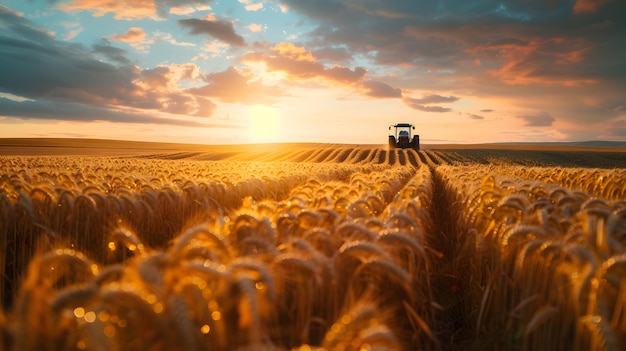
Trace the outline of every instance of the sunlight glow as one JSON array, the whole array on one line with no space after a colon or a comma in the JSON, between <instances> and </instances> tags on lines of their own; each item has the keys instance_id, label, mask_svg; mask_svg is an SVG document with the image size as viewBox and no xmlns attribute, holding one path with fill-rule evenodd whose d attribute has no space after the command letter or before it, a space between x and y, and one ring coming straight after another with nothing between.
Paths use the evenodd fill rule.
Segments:
<instances>
[{"instance_id":1,"label":"sunlight glow","mask_svg":"<svg viewBox=\"0 0 626 351\"><path fill-rule=\"evenodd\" d=\"M251 142L277 142L281 134L281 124L279 111L277 108L260 105L256 105L248 108L249 124L248 133L249 131L249 137Z\"/></svg>"}]
</instances>

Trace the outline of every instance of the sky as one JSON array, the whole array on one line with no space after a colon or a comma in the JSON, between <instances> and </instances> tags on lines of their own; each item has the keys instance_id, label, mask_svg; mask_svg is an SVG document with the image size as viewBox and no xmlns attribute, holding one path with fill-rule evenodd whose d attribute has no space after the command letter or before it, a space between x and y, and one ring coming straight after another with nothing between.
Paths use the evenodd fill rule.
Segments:
<instances>
[{"instance_id":1,"label":"sky","mask_svg":"<svg viewBox=\"0 0 626 351\"><path fill-rule=\"evenodd\" d=\"M87 138L213 144L300 142L386 144L389 124L413 123L423 144L460 143L626 140L626 0L284 0L0 0L0 138Z\"/></svg>"}]
</instances>

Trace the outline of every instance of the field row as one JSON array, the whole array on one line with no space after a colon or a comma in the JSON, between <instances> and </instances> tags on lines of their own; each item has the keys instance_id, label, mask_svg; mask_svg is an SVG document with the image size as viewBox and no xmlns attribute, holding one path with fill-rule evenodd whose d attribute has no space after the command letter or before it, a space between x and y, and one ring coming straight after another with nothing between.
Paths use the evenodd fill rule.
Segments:
<instances>
[{"instance_id":1,"label":"field row","mask_svg":"<svg viewBox=\"0 0 626 351\"><path fill-rule=\"evenodd\" d=\"M472 170L444 167L439 170L448 184L464 199L463 217L470 230L477 235L471 243L474 249L473 259L481 263L470 265L470 276L482 277L482 295L474 297L475 306L479 306L476 331L499 329L510 339L504 345L521 345L523 349L595 349L618 350L626 346L626 201L622 199L610 200L579 190L589 186L589 178L597 176L598 170L576 170L566 178L571 188L553 183L553 170L543 169L543 177L539 177L540 168L528 173L525 169L476 168ZM547 183L518 177L514 174L552 180ZM604 176L614 176L609 170Z\"/></svg>"},{"instance_id":2,"label":"field row","mask_svg":"<svg viewBox=\"0 0 626 351\"><path fill-rule=\"evenodd\" d=\"M403 149L389 150L378 148L358 148L339 147L335 149L327 147L318 147L314 148L298 149L293 151L255 152L240 153L236 152L183 152L143 155L144 158L153 159L211 161L234 160L242 162L252 161L261 162L286 162L311 163L371 164L398 165L404 166L409 165L414 166L448 164L471 162L470 158L459 157L455 152L445 153L438 151L417 151L410 149Z\"/></svg>"},{"instance_id":3,"label":"field row","mask_svg":"<svg viewBox=\"0 0 626 351\"><path fill-rule=\"evenodd\" d=\"M428 149L417 151L410 149L389 149L370 146L356 147L337 144L307 147L297 147L290 151L282 149L270 150L259 150L251 149L243 151L187 151L146 154L140 156L150 159L185 160L226 161L288 162L309 163L326 163L359 164L368 163L390 165L410 165L416 167L424 165L430 166L443 165L469 165L478 164L536 166L542 167L549 166L598 168L626 168L626 158L622 152L565 151L543 150L504 150L462 149L454 150Z\"/></svg>"},{"instance_id":4,"label":"field row","mask_svg":"<svg viewBox=\"0 0 626 351\"><path fill-rule=\"evenodd\" d=\"M501 165L497 166L443 166L438 168L443 171L459 175L474 174L479 173L483 175L491 174L507 179L516 179L510 181L509 187L514 188L523 182L530 183L552 185L568 189L581 194L580 196L592 196L609 200L618 200L626 198L626 169L621 168L609 169L565 168L524 167L509 165ZM472 183L464 183L467 188Z\"/></svg>"},{"instance_id":5,"label":"field row","mask_svg":"<svg viewBox=\"0 0 626 351\"><path fill-rule=\"evenodd\" d=\"M0 313L0 344L7 350L38 350L53 344L62 349L309 350L323 350L497 349L550 350L623 349L626 345L626 203L618 185L626 183L626 174L619 170L533 168L510 165L464 165L461 153L394 150L351 162L360 152L336 153L344 162L327 161L336 151L310 152L302 162L197 161L188 155L176 160L153 159L45 157L0 158L0 249L7 254L0 261L2 309ZM384 153L386 162L372 161Z\"/></svg>"}]
</instances>

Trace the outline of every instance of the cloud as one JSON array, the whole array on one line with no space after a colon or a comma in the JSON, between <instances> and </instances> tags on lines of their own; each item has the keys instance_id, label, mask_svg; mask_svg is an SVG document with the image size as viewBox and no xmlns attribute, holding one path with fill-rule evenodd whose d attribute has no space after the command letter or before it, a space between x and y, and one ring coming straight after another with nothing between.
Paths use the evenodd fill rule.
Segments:
<instances>
[{"instance_id":1,"label":"cloud","mask_svg":"<svg viewBox=\"0 0 626 351\"><path fill-rule=\"evenodd\" d=\"M538 110L563 110L562 119L575 123L594 123L597 119L608 121L614 116L606 113L606 107L623 105L623 100L617 93L626 91L626 55L624 43L626 2L617 0L537 1L476 1L450 0L443 2L369 0L366 6L354 1L334 0L305 1L301 0L281 0L282 4L291 12L301 15L315 29L300 34L300 38L307 38L304 44L321 60L319 53L332 48L343 48L353 57L366 62L364 66L373 71L390 71L399 75L394 84L407 90L416 88L433 91L455 91L458 96L465 95L487 99L505 100L515 107L532 106ZM428 104L411 103L419 109Z\"/></svg>"},{"instance_id":2,"label":"cloud","mask_svg":"<svg viewBox=\"0 0 626 351\"><path fill-rule=\"evenodd\" d=\"M185 81L190 82L200 82L202 78L199 68L194 64L189 63L187 64L172 64L167 66L163 65L150 69L143 69L135 82L142 89L148 100L159 102L154 106L142 106L147 108L152 107L164 112L175 114L202 117L210 117L216 109L216 105L209 100L201 96L196 96L187 92L181 87L181 83Z\"/></svg>"},{"instance_id":3,"label":"cloud","mask_svg":"<svg viewBox=\"0 0 626 351\"><path fill-rule=\"evenodd\" d=\"M170 13L175 15L188 14L198 11L203 11L211 8L207 4L213 0L147 0L123 1L83 0L82 0L71 0L66 3L57 4L57 8L63 11L87 11L92 12L94 17L100 17L109 13L113 13L113 18L119 20L134 20L147 18L158 19L167 17Z\"/></svg>"},{"instance_id":4,"label":"cloud","mask_svg":"<svg viewBox=\"0 0 626 351\"><path fill-rule=\"evenodd\" d=\"M79 47L61 44L51 40L35 43L22 39L10 39L0 36L0 65L3 69L3 77L0 81L0 89L21 96L32 98L43 98L59 100L69 100L78 99L95 103L111 99L123 101L137 92L132 80L136 75L136 71L131 65L116 66L93 59L89 52Z\"/></svg>"},{"instance_id":5,"label":"cloud","mask_svg":"<svg viewBox=\"0 0 626 351\"><path fill-rule=\"evenodd\" d=\"M63 22L59 24L68 31L67 32L63 37L63 40L68 41L72 40L78 36L84 29L79 23L73 22Z\"/></svg>"},{"instance_id":6,"label":"cloud","mask_svg":"<svg viewBox=\"0 0 626 351\"><path fill-rule=\"evenodd\" d=\"M424 94L422 98L416 99L411 99L413 103L422 104L428 104L449 103L454 102L458 100L459 100L459 98L454 96L443 96L435 94L427 93L425 94Z\"/></svg>"},{"instance_id":7,"label":"cloud","mask_svg":"<svg viewBox=\"0 0 626 351\"><path fill-rule=\"evenodd\" d=\"M597 11L602 6L610 2L612 0L577 0L573 8L573 12L577 14Z\"/></svg>"},{"instance_id":8,"label":"cloud","mask_svg":"<svg viewBox=\"0 0 626 351\"><path fill-rule=\"evenodd\" d=\"M339 65L328 66L318 61L317 56L304 47L291 43L281 42L267 49L261 46L257 46L259 51L246 53L240 60L244 63L264 63L266 70L270 72L283 72L287 81L292 84L304 84L308 81L313 81L329 86L337 86L356 91L364 96L376 98L402 98L402 90L380 81L366 78L367 71L362 67L351 68ZM328 51L321 51L320 54L328 54ZM334 53L342 53L341 48Z\"/></svg>"},{"instance_id":9,"label":"cloud","mask_svg":"<svg viewBox=\"0 0 626 351\"><path fill-rule=\"evenodd\" d=\"M119 42L128 44L135 49L140 51L144 51L148 49L150 45L154 43L154 39L150 38L147 38L147 36L143 29L139 27L131 27L123 34L114 34L110 36L110 39L115 42Z\"/></svg>"},{"instance_id":10,"label":"cloud","mask_svg":"<svg viewBox=\"0 0 626 351\"><path fill-rule=\"evenodd\" d=\"M110 36L111 40L118 42L130 43L143 42L145 39L146 35L142 28L138 27L131 27L123 34L115 34Z\"/></svg>"},{"instance_id":11,"label":"cloud","mask_svg":"<svg viewBox=\"0 0 626 351\"><path fill-rule=\"evenodd\" d=\"M9 108L3 112L12 111L14 116L26 117L25 111L30 111L33 116L41 117L46 105L51 108L51 116L60 116L62 112L79 120L85 105L90 107L99 114L84 113L84 120L98 118L116 121L122 117L134 118L141 115L144 122L155 111L192 116L210 117L216 107L205 98L187 94L179 84L183 81L201 81L199 70L194 64L161 66L142 70L127 61L124 51L110 46L108 40L103 40L89 50L81 46L58 41L44 31L35 27L27 20L16 13L0 6L0 27L8 28L0 34L0 65L2 72L0 83L0 92L31 100L16 105L13 100L2 101ZM120 38L130 40L143 37L137 29ZM109 58L111 63L101 60L98 56ZM119 111L132 111L121 115ZM60 114L52 113L55 108Z\"/></svg>"},{"instance_id":12,"label":"cloud","mask_svg":"<svg viewBox=\"0 0 626 351\"><path fill-rule=\"evenodd\" d=\"M105 121L125 123L133 123L186 126L195 127L208 127L213 125L201 123L197 121L168 118L160 118L156 117L152 114L139 110L123 109L112 109L85 104L65 102L47 101L28 101L18 102L0 97L0 116L25 119L61 120L66 121Z\"/></svg>"},{"instance_id":13,"label":"cloud","mask_svg":"<svg viewBox=\"0 0 626 351\"><path fill-rule=\"evenodd\" d=\"M479 115L470 113L466 113L466 116L471 119L478 120L483 120L484 118L484 116Z\"/></svg>"},{"instance_id":14,"label":"cloud","mask_svg":"<svg viewBox=\"0 0 626 351\"><path fill-rule=\"evenodd\" d=\"M207 11L212 10L212 7L208 5L198 5L194 6L186 5L183 5L179 6L174 6L169 9L169 13L175 15L184 16L182 15L187 15L200 11Z\"/></svg>"},{"instance_id":15,"label":"cloud","mask_svg":"<svg viewBox=\"0 0 626 351\"><path fill-rule=\"evenodd\" d=\"M220 72L207 75L204 79L208 84L200 87L187 89L187 92L195 96L214 97L224 102L235 103L237 102L250 105L255 104L259 104L272 105L283 92L280 88L271 86L265 86L261 80L255 80L251 73L246 71L241 71L234 67L229 67L227 70Z\"/></svg>"},{"instance_id":16,"label":"cloud","mask_svg":"<svg viewBox=\"0 0 626 351\"><path fill-rule=\"evenodd\" d=\"M176 15L188 15L195 12L202 11L207 11L212 10L212 6L203 4L204 3L211 2L211 0L206 1L202 2L194 1L190 3L195 4L195 6L191 6L187 4L178 5L176 4L181 3L185 1L172 0L172 4L176 6L169 7L169 13Z\"/></svg>"},{"instance_id":17,"label":"cloud","mask_svg":"<svg viewBox=\"0 0 626 351\"><path fill-rule=\"evenodd\" d=\"M175 46L188 47L193 47L198 46L194 43L184 41L180 42L173 38L172 34L159 31L157 31L152 33L152 35L156 41L166 42L170 44Z\"/></svg>"},{"instance_id":18,"label":"cloud","mask_svg":"<svg viewBox=\"0 0 626 351\"><path fill-rule=\"evenodd\" d=\"M263 26L260 25L255 23L249 24L246 28L252 32L258 32L262 31L263 27Z\"/></svg>"},{"instance_id":19,"label":"cloud","mask_svg":"<svg viewBox=\"0 0 626 351\"><path fill-rule=\"evenodd\" d=\"M504 41L482 44L471 51L474 55L484 61L492 61L497 57L504 60L501 66L485 71L507 84L522 85L536 84L534 85L573 86L596 83L596 78L579 74L569 73L571 67L577 67L589 55L590 45L586 40L578 38L553 38L532 37L523 42L514 43L510 41Z\"/></svg>"},{"instance_id":20,"label":"cloud","mask_svg":"<svg viewBox=\"0 0 626 351\"><path fill-rule=\"evenodd\" d=\"M179 16L192 14L193 13L197 11L194 7L187 5L183 5L181 6L172 7L169 9L169 13L175 15L179 15Z\"/></svg>"},{"instance_id":21,"label":"cloud","mask_svg":"<svg viewBox=\"0 0 626 351\"><path fill-rule=\"evenodd\" d=\"M539 113L532 117L518 111L550 111L562 126L581 131L600 130L611 122L624 117L626 82L626 48L624 44L626 2L618 0L497 1L491 0L401 1L369 0L365 2L346 0L279 0L280 4L250 0L228 3L233 12L219 12L230 17L216 20L215 15L195 14L214 2L207 0L146 0L119 2L96 0L48 0L55 8L67 11L87 11L112 23L110 18L135 21L131 25L119 27L119 22L103 30L118 31L94 43L84 44L89 39L87 23L79 36L72 40L78 29L58 22L47 28L37 27L22 15L0 4L0 91L35 100L81 104L104 109L137 109L141 111L210 115L212 99L241 103L277 101L291 86L347 89L369 98L401 98L407 107L426 112L447 112L459 98L477 106L496 106L503 124L550 125L556 122ZM178 71L183 69L172 65L136 67L156 58L137 54L125 45L144 45L144 51L157 42L190 47L201 38L210 38L184 53L197 59L210 60L198 64L220 67L213 73L200 73L190 80L181 77ZM252 41L273 40L272 31L259 30L250 23L285 23L292 19L281 36L291 43ZM165 22L153 23L168 16L179 21L176 32ZM247 5L265 4L258 12L240 15ZM184 62L177 50L177 56L164 55L158 62ZM256 74L264 70L278 83L273 87ZM129 27L141 29L144 41L134 40ZM261 14L281 17L276 22L260 21ZM237 58L238 50L229 50L232 46L250 51ZM482 109L475 116L486 116L493 109ZM62 17L72 16L78 22L84 17L61 13ZM412 97L410 91L431 93ZM243 97L236 97L235 89L242 89ZM156 26L167 33L147 30ZM236 71L226 74L229 64ZM229 85L225 80L227 76L235 80ZM465 118L475 118L463 112Z\"/></svg>"},{"instance_id":22,"label":"cloud","mask_svg":"<svg viewBox=\"0 0 626 351\"><path fill-rule=\"evenodd\" d=\"M524 121L524 126L535 127L547 127L552 126L554 121L556 121L554 117L552 117L548 112L544 112L536 115L526 115L516 116L520 119Z\"/></svg>"},{"instance_id":23,"label":"cloud","mask_svg":"<svg viewBox=\"0 0 626 351\"><path fill-rule=\"evenodd\" d=\"M379 81L368 80L361 83L361 87L364 91L364 95L377 98L402 98L402 91L398 88L394 88L387 84Z\"/></svg>"},{"instance_id":24,"label":"cloud","mask_svg":"<svg viewBox=\"0 0 626 351\"><path fill-rule=\"evenodd\" d=\"M235 32L233 24L229 21L216 19L215 20L191 19L177 20L180 26L190 29L190 33L195 35L206 34L214 38L234 46L246 46L244 38Z\"/></svg>"},{"instance_id":25,"label":"cloud","mask_svg":"<svg viewBox=\"0 0 626 351\"><path fill-rule=\"evenodd\" d=\"M451 103L459 100L459 98L454 96L443 96L435 94L427 93L420 98L413 98L407 97L403 98L404 103L411 108L422 111L427 112L435 112L439 113L448 112L453 109L439 106L428 106L432 104Z\"/></svg>"},{"instance_id":26,"label":"cloud","mask_svg":"<svg viewBox=\"0 0 626 351\"><path fill-rule=\"evenodd\" d=\"M53 39L54 38L54 34L43 28L39 28L33 25L29 21L25 19L23 14L9 7L0 4L0 28L4 29L0 33L0 38L7 39L17 40L18 37L29 42L36 43L43 43Z\"/></svg>"},{"instance_id":27,"label":"cloud","mask_svg":"<svg viewBox=\"0 0 626 351\"><path fill-rule=\"evenodd\" d=\"M264 6L262 2L256 2L248 0L239 0L239 2L245 5L246 6L244 6L247 11L251 11L255 12L259 10L263 9Z\"/></svg>"},{"instance_id":28,"label":"cloud","mask_svg":"<svg viewBox=\"0 0 626 351\"><path fill-rule=\"evenodd\" d=\"M310 61L312 62L316 60L315 56L304 47L295 45L292 43L279 43L274 45L270 50L283 57L296 61Z\"/></svg>"},{"instance_id":29,"label":"cloud","mask_svg":"<svg viewBox=\"0 0 626 351\"><path fill-rule=\"evenodd\" d=\"M79 28L73 29L68 32L64 38L64 40L68 41L73 39L85 29L81 27L82 28Z\"/></svg>"},{"instance_id":30,"label":"cloud","mask_svg":"<svg viewBox=\"0 0 626 351\"><path fill-rule=\"evenodd\" d=\"M92 12L94 17L101 17L108 13L114 13L113 18L120 20L129 20L147 18L158 18L157 13L157 6L154 1L142 1L124 2L112 1L90 0L73 0L66 3L60 3L57 7L63 11L72 11L83 10Z\"/></svg>"},{"instance_id":31,"label":"cloud","mask_svg":"<svg viewBox=\"0 0 626 351\"><path fill-rule=\"evenodd\" d=\"M324 47L320 49L312 50L312 54L319 60L326 61L342 63L349 63L352 59L352 55L346 48L342 47Z\"/></svg>"},{"instance_id":32,"label":"cloud","mask_svg":"<svg viewBox=\"0 0 626 351\"><path fill-rule=\"evenodd\" d=\"M128 51L110 45L110 43L106 38L102 38L99 43L92 45L92 53L100 54L112 61L126 65L130 64L132 62L125 56Z\"/></svg>"},{"instance_id":33,"label":"cloud","mask_svg":"<svg viewBox=\"0 0 626 351\"><path fill-rule=\"evenodd\" d=\"M414 101L416 99L408 98L404 98L403 100L405 104L411 108L422 111L427 112L431 112L442 113L451 111L453 109L439 106L428 106L422 105Z\"/></svg>"},{"instance_id":34,"label":"cloud","mask_svg":"<svg viewBox=\"0 0 626 351\"><path fill-rule=\"evenodd\" d=\"M317 62L311 52L300 46L297 46L291 43L279 43L269 49L269 52L252 52L245 54L242 58L242 62L264 62L268 71L280 71L286 73L289 79L296 80L319 79L323 81L352 86L362 80L366 72L365 68L359 67L352 69L337 65L330 67L326 67L321 63Z\"/></svg>"},{"instance_id":35,"label":"cloud","mask_svg":"<svg viewBox=\"0 0 626 351\"><path fill-rule=\"evenodd\" d=\"M149 37L141 27L131 27L123 34L114 34L109 37L112 41L126 43L137 50L146 52L150 47L153 44L157 42L165 42L175 46L188 47L198 46L194 43L188 42L180 42L173 38L172 34L164 32L158 31L153 32Z\"/></svg>"}]
</instances>

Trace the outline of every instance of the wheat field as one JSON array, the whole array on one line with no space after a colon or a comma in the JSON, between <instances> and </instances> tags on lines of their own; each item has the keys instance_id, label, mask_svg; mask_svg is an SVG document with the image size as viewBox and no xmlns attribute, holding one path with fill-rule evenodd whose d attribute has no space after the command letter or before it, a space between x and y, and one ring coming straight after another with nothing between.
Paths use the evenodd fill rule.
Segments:
<instances>
[{"instance_id":1,"label":"wheat field","mask_svg":"<svg viewBox=\"0 0 626 351\"><path fill-rule=\"evenodd\" d=\"M22 140L0 147L0 295L0 347L5 350L450 350L625 350L626 344L626 150L545 149L453 147L421 150L389 150L378 145L304 144L237 146L180 146L165 144L26 142Z\"/></svg>"}]
</instances>

